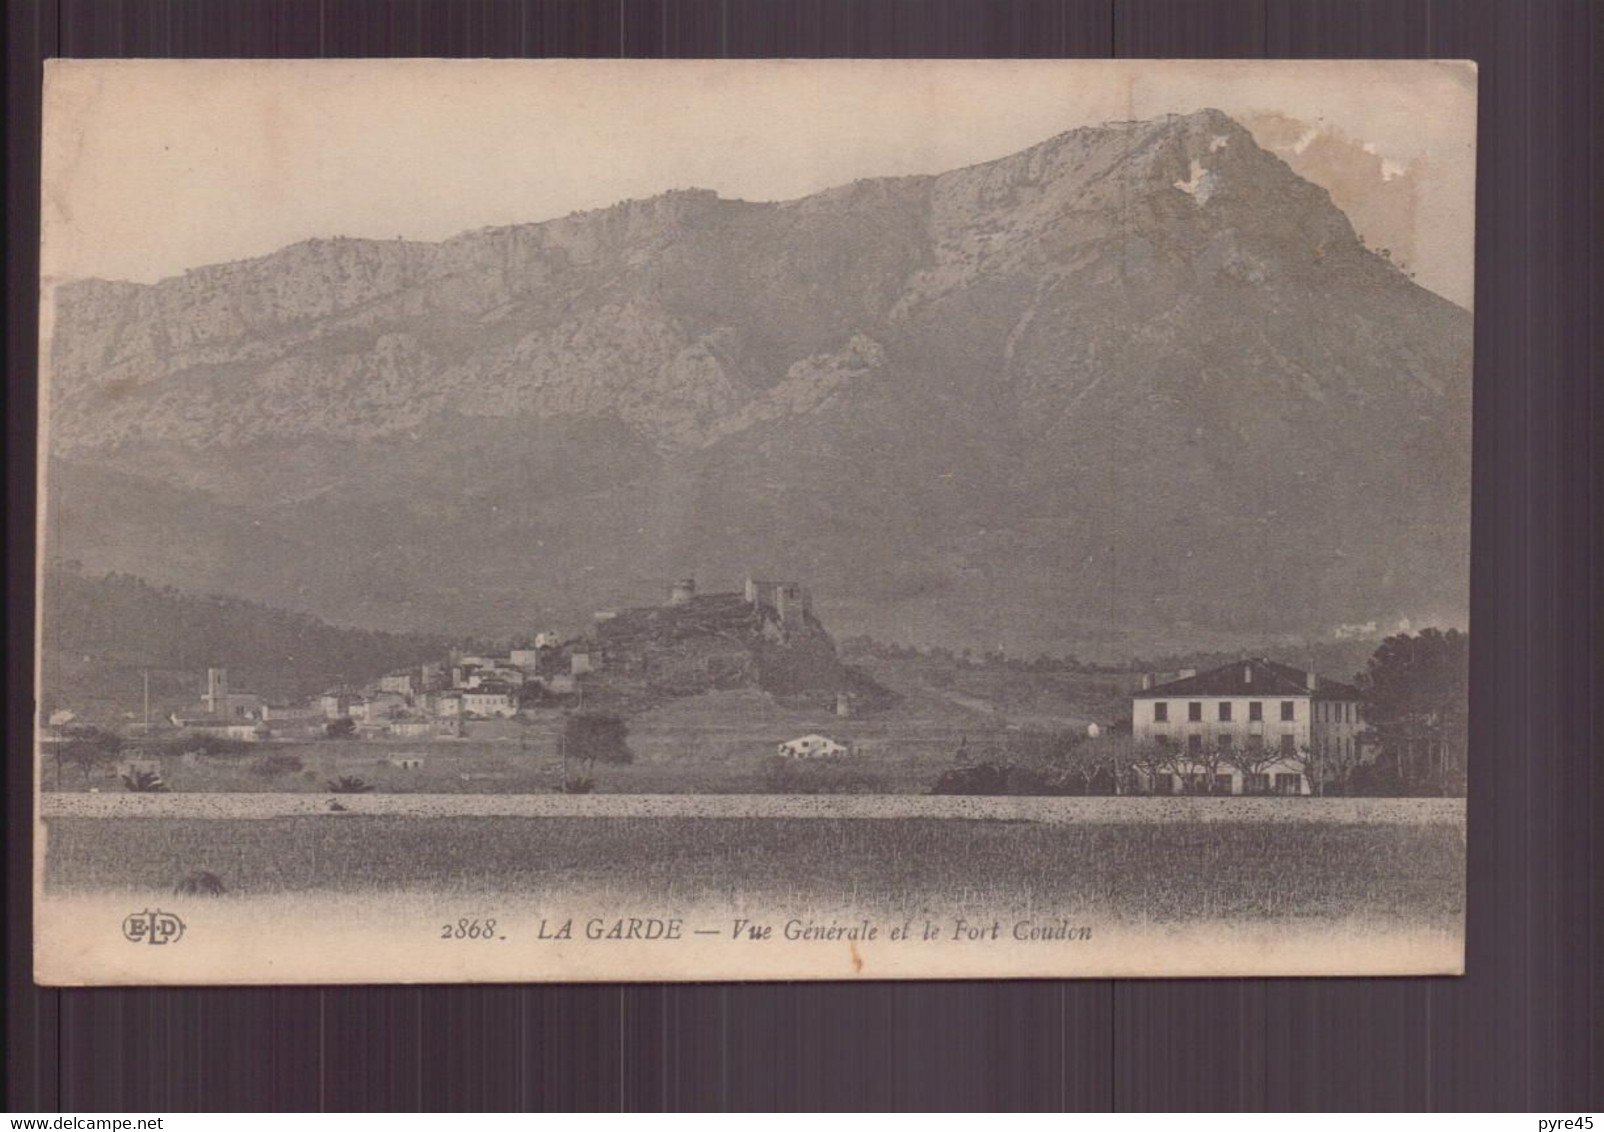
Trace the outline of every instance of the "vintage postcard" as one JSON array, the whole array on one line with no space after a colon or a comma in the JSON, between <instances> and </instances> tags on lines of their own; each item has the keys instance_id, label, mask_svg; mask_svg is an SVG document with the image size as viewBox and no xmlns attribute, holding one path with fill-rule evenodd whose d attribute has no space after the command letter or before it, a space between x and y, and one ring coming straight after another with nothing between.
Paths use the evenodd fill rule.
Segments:
<instances>
[{"instance_id":1,"label":"vintage postcard","mask_svg":"<svg viewBox=\"0 0 1604 1132\"><path fill-rule=\"evenodd\" d=\"M45 86L37 768L36 978L47 985L1461 973L1463 965L1476 67L1468 62L468 61L54 61Z\"/></svg>"}]
</instances>

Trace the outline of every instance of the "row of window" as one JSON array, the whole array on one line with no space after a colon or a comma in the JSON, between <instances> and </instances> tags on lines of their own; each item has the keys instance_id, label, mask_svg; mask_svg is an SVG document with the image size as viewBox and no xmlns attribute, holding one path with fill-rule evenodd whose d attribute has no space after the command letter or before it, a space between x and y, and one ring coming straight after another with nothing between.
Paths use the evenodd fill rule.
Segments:
<instances>
[{"instance_id":1,"label":"row of window","mask_svg":"<svg viewBox=\"0 0 1604 1132\"><path fill-rule=\"evenodd\" d=\"M1153 705L1153 722L1169 722L1169 703L1165 701L1155 701ZM1227 701L1221 701L1217 706L1219 722L1233 722L1234 703ZM1203 702L1193 701L1187 704L1187 717L1189 722L1201 722L1203 718ZM1254 722L1262 721L1264 717L1264 704L1260 701L1251 701L1248 706L1249 710L1248 720ZM1295 701L1280 701L1280 717L1282 721L1293 721L1295 717Z\"/></svg>"},{"instance_id":2,"label":"row of window","mask_svg":"<svg viewBox=\"0 0 1604 1132\"><path fill-rule=\"evenodd\" d=\"M1278 773L1273 776L1266 774L1248 774L1243 776L1242 790L1243 794L1302 794L1302 775L1294 773ZM1199 774L1172 775L1160 773L1153 776L1152 785L1156 793L1173 793L1175 781L1178 777L1185 793L1203 793L1209 784L1207 775ZM1231 794L1233 785L1233 775L1216 773L1213 777L1213 793Z\"/></svg>"},{"instance_id":3,"label":"row of window","mask_svg":"<svg viewBox=\"0 0 1604 1132\"><path fill-rule=\"evenodd\" d=\"M1288 755L1297 755L1296 735L1284 734L1279 737L1279 746L1282 753ZM1204 736L1196 733L1186 736L1186 746L1189 751L1202 751L1204 747ZM1229 751L1233 746L1233 736L1227 733L1215 736L1213 741L1216 749ZM1264 737L1258 733L1246 736L1246 746L1250 749L1262 749L1264 745ZM1172 737L1158 734L1155 738L1159 746L1169 746L1173 741Z\"/></svg>"},{"instance_id":4,"label":"row of window","mask_svg":"<svg viewBox=\"0 0 1604 1132\"><path fill-rule=\"evenodd\" d=\"M1350 703L1324 702L1317 706L1317 718L1326 721L1337 721L1356 722L1356 706ZM1153 720L1158 723L1169 722L1169 702L1156 700L1153 705ZM1222 701L1217 704L1218 722L1234 722L1234 702ZM1203 703L1198 701L1187 702L1187 718L1189 722L1203 722ZM1261 722L1264 718L1264 705L1262 701L1250 701L1248 705L1248 718L1250 722ZM1280 701L1280 720L1284 722L1295 721L1296 701Z\"/></svg>"},{"instance_id":5,"label":"row of window","mask_svg":"<svg viewBox=\"0 0 1604 1132\"><path fill-rule=\"evenodd\" d=\"M1279 737L1279 750L1284 756L1298 756L1296 736L1292 734L1284 734ZM1335 740L1334 753L1346 758L1354 757L1355 742L1352 738L1342 737ZM1227 752L1233 749L1234 743L1233 736L1227 733L1214 736L1213 745L1217 751ZM1192 752L1201 752L1204 748L1204 735L1192 734L1186 737L1186 749ZM1264 736L1257 734L1251 734L1246 737L1246 747L1251 750L1261 750L1265 747ZM1154 738L1159 746L1168 747L1174 743L1174 739L1167 735L1159 735Z\"/></svg>"}]
</instances>

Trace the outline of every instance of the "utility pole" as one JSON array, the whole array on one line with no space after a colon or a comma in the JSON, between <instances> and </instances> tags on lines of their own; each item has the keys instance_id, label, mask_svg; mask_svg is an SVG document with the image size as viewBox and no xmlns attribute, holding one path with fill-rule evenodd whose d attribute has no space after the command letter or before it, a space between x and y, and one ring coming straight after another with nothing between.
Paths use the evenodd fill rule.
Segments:
<instances>
[{"instance_id":1,"label":"utility pole","mask_svg":"<svg viewBox=\"0 0 1604 1132\"><path fill-rule=\"evenodd\" d=\"M150 693L149 672L147 668L142 671L143 679L143 730L148 735L150 728Z\"/></svg>"}]
</instances>

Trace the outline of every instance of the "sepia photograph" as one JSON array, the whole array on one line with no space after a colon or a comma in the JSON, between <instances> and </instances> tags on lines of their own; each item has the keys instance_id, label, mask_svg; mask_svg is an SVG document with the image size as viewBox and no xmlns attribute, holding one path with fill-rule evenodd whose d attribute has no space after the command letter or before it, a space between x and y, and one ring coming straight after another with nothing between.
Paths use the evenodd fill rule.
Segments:
<instances>
[{"instance_id":1,"label":"sepia photograph","mask_svg":"<svg viewBox=\"0 0 1604 1132\"><path fill-rule=\"evenodd\" d=\"M1456 61L50 61L43 119L34 978L43 985L642 981L1463 974L1477 67Z\"/></svg>"}]
</instances>

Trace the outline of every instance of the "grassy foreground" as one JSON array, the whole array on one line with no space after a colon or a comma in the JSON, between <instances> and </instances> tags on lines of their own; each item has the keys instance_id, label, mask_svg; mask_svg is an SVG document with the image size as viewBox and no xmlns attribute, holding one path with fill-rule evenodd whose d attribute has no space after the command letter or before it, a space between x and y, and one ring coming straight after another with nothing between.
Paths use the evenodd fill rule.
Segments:
<instances>
[{"instance_id":1,"label":"grassy foreground","mask_svg":"<svg viewBox=\"0 0 1604 1132\"><path fill-rule=\"evenodd\" d=\"M1463 845L1459 828L1448 824L1356 826L1336 823L1101 823L1078 825L910 818L878 820L762 818L419 818L351 815L244 820L164 818L49 818L45 884L49 892L128 890L164 892L191 869L208 869L223 878L230 894L246 897L298 892L372 893L426 890L617 902L721 904L904 913L926 908L1043 910L1156 923L1202 920L1364 919L1416 924L1457 924L1464 904Z\"/></svg>"}]
</instances>

